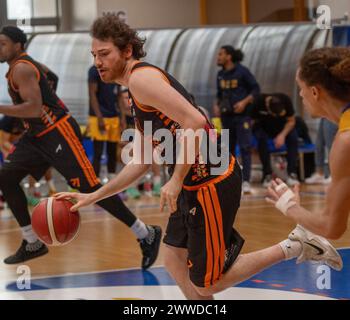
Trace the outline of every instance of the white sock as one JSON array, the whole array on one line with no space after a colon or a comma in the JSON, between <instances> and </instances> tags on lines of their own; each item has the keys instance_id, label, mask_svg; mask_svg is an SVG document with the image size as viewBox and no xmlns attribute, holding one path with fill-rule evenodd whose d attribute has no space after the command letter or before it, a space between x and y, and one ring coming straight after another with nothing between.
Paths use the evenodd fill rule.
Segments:
<instances>
[{"instance_id":1,"label":"white sock","mask_svg":"<svg viewBox=\"0 0 350 320\"><path fill-rule=\"evenodd\" d=\"M131 229L137 238L141 240L145 239L149 234L149 231L146 226L141 220L137 219L133 225L132 224Z\"/></svg>"},{"instance_id":2,"label":"white sock","mask_svg":"<svg viewBox=\"0 0 350 320\"><path fill-rule=\"evenodd\" d=\"M302 252L302 246L300 242L298 241L292 241L288 239L286 240L285 240L280 243L279 244L283 251L285 255L285 260L289 260L298 257Z\"/></svg>"},{"instance_id":3,"label":"white sock","mask_svg":"<svg viewBox=\"0 0 350 320\"><path fill-rule=\"evenodd\" d=\"M21 228L23 237L27 242L31 244L31 243L35 243L38 239L36 235L33 230L31 225L24 227Z\"/></svg>"},{"instance_id":4,"label":"white sock","mask_svg":"<svg viewBox=\"0 0 350 320\"><path fill-rule=\"evenodd\" d=\"M153 179L153 183L154 185L158 185L161 184L161 177L159 176L154 176Z\"/></svg>"}]
</instances>

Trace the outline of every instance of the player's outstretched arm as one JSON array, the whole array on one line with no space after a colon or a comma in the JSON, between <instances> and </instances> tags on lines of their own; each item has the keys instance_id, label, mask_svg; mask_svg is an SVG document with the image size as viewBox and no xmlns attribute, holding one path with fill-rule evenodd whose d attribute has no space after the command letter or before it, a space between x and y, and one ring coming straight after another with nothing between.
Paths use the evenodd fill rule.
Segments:
<instances>
[{"instance_id":1,"label":"player's outstretched arm","mask_svg":"<svg viewBox=\"0 0 350 320\"><path fill-rule=\"evenodd\" d=\"M332 182L327 191L324 208L318 212L311 212L300 206L296 200L295 196L289 188L282 185L282 181L277 181L269 190L269 197L267 201L273 204L288 217L292 218L297 223L314 233L325 237L329 239L339 239L347 229L347 223L350 210L350 153L347 151L350 150L350 132L339 133L334 143L330 161L330 167L332 175Z\"/></svg>"}]
</instances>

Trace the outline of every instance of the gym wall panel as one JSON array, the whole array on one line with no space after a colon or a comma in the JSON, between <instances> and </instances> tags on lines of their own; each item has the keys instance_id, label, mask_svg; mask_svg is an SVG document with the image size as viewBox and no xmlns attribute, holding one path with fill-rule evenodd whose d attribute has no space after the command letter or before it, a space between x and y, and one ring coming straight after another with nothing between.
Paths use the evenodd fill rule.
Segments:
<instances>
[{"instance_id":1,"label":"gym wall panel","mask_svg":"<svg viewBox=\"0 0 350 320\"><path fill-rule=\"evenodd\" d=\"M128 23L135 28L176 28L190 26L198 26L200 23L200 9L199 0L146 0L117 0L97 0L98 16L100 16L105 12L114 12L125 11L127 14Z\"/></svg>"},{"instance_id":2,"label":"gym wall panel","mask_svg":"<svg viewBox=\"0 0 350 320\"><path fill-rule=\"evenodd\" d=\"M146 30L140 31L139 35L143 38L146 38L145 46L145 50L147 54L144 60L161 68L165 68L173 45L176 39L182 31L182 29L167 29L163 30Z\"/></svg>"},{"instance_id":3,"label":"gym wall panel","mask_svg":"<svg viewBox=\"0 0 350 320\"><path fill-rule=\"evenodd\" d=\"M6 104L10 103L11 100L8 94L8 91L7 84L5 76L7 72L8 68L8 65L5 63L1 64L0 65L0 104ZM1 114L0 116L1 118Z\"/></svg>"},{"instance_id":4,"label":"gym wall panel","mask_svg":"<svg viewBox=\"0 0 350 320\"><path fill-rule=\"evenodd\" d=\"M28 53L35 59L46 65L51 69L59 76L58 95L64 102L80 124L86 124L88 113L88 70L93 62L91 54L91 36L87 33L65 33L61 34L40 34L35 36L30 43L28 49ZM165 68L170 51L175 40L182 30L180 29L167 29L163 30L145 30L140 32L140 37L146 37L145 49L147 53L147 61L160 67ZM0 96L0 103L5 102L10 102L7 92L7 87L5 79L5 75L8 68L7 64L0 65L0 83L1 87Z\"/></svg>"},{"instance_id":5,"label":"gym wall panel","mask_svg":"<svg viewBox=\"0 0 350 320\"><path fill-rule=\"evenodd\" d=\"M250 33L242 48L245 55L244 63L248 66L257 79L261 86L261 90L268 93L277 92L283 92L287 94L292 98L295 98L296 87L295 80L295 76L299 60L307 48L313 36L317 30L315 26L311 24L309 25L276 25L258 26Z\"/></svg>"},{"instance_id":6,"label":"gym wall panel","mask_svg":"<svg viewBox=\"0 0 350 320\"><path fill-rule=\"evenodd\" d=\"M198 104L210 110L216 94L216 77L219 70L216 64L216 56L219 48L223 45L230 44L236 47L240 47L252 27L236 27L234 28L208 28L190 29L184 32L179 39L176 45L170 60L168 71L183 84L185 88L195 96Z\"/></svg>"},{"instance_id":7,"label":"gym wall panel","mask_svg":"<svg viewBox=\"0 0 350 320\"><path fill-rule=\"evenodd\" d=\"M199 104L210 110L215 99L216 93L216 77L219 70L216 64L217 52L222 45L230 44L243 50L245 57L243 64L247 66L256 77L260 84L263 92L284 92L290 95L299 113L303 114L295 80L295 75L299 59L307 49L314 47L322 47L329 42L331 32L318 30L314 24L272 24L270 25L213 27L209 28L142 30L139 35L146 38L145 49L147 53L145 60L162 68L167 68L168 72L177 78L196 98ZM58 94L81 124L85 124L88 116L88 99L87 72L93 61L90 53L91 39L88 33L39 34L35 36L29 45L28 52L37 60L47 65L61 78L58 88ZM0 67L0 103L9 103L5 74L9 66L3 63Z\"/></svg>"},{"instance_id":8,"label":"gym wall panel","mask_svg":"<svg viewBox=\"0 0 350 320\"><path fill-rule=\"evenodd\" d=\"M276 20L270 20L279 12L284 11L288 11L293 12L294 8L294 0L282 0L284 1L266 0L263 1L259 0L249 0L249 22L255 23L268 20L269 21L278 21ZM291 21L293 21L293 15L291 15ZM282 20L285 21L287 20Z\"/></svg>"},{"instance_id":9,"label":"gym wall panel","mask_svg":"<svg viewBox=\"0 0 350 320\"><path fill-rule=\"evenodd\" d=\"M71 27L73 31L89 31L93 22L97 17L97 0L68 0L72 3L70 4L71 8L71 12L67 14L71 16ZM71 30L66 30L69 31Z\"/></svg>"},{"instance_id":10,"label":"gym wall panel","mask_svg":"<svg viewBox=\"0 0 350 320\"><path fill-rule=\"evenodd\" d=\"M74 34L44 34L35 36L29 46L28 53L36 60L40 61L46 65L59 76L58 95L64 102L80 124L86 122L88 106L88 86L87 82L88 76L88 68L92 65L91 46L91 39L88 33L76 33Z\"/></svg>"},{"instance_id":11,"label":"gym wall panel","mask_svg":"<svg viewBox=\"0 0 350 320\"><path fill-rule=\"evenodd\" d=\"M330 7L331 11L331 15L332 19L339 19L344 18L345 14L349 15L350 13L350 1L348 0L318 0L318 5L327 5Z\"/></svg>"},{"instance_id":12,"label":"gym wall panel","mask_svg":"<svg viewBox=\"0 0 350 320\"><path fill-rule=\"evenodd\" d=\"M207 14L208 24L214 25L231 24L241 24L242 22L241 5L241 1L223 0L206 0L207 6Z\"/></svg>"}]
</instances>

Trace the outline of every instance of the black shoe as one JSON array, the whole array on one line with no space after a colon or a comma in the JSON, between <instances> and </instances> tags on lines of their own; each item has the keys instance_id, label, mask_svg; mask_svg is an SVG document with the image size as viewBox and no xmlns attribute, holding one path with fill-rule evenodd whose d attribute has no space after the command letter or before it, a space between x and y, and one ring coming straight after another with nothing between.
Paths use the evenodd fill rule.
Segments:
<instances>
[{"instance_id":1,"label":"black shoe","mask_svg":"<svg viewBox=\"0 0 350 320\"><path fill-rule=\"evenodd\" d=\"M143 256L142 263L142 269L147 269L156 261L158 254L161 241L162 233L162 229L158 226L150 226L148 225L147 227L150 233L148 237L142 240L137 240L139 241Z\"/></svg>"},{"instance_id":2,"label":"black shoe","mask_svg":"<svg viewBox=\"0 0 350 320\"><path fill-rule=\"evenodd\" d=\"M14 255L10 256L4 260L5 265L6 264L16 264L24 262L44 255L48 253L48 249L45 244L38 240L34 243L32 244L28 244L27 240L23 240L21 245L20 247Z\"/></svg>"}]
</instances>

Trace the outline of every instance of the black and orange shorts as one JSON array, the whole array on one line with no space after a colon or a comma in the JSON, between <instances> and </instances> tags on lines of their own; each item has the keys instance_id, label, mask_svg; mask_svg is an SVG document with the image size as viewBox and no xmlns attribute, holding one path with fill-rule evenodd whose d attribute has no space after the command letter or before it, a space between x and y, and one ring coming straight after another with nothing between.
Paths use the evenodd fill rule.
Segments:
<instances>
[{"instance_id":1,"label":"black and orange shorts","mask_svg":"<svg viewBox=\"0 0 350 320\"><path fill-rule=\"evenodd\" d=\"M217 177L202 185L191 187L184 187L178 199L178 210L170 216L164 241L165 244L178 248L183 248L188 250L188 261L189 273L192 283L199 287L210 287L225 273L234 262L238 256L244 243L243 239L233 227L236 214L240 206L242 178L241 171L238 163L233 158L230 167L225 175ZM230 251L231 255L227 255Z\"/></svg>"},{"instance_id":2,"label":"black and orange shorts","mask_svg":"<svg viewBox=\"0 0 350 320\"><path fill-rule=\"evenodd\" d=\"M88 158L82 145L82 138L79 126L72 116L66 116L53 125L44 132L36 136L23 135L16 144L14 149L5 160L2 169L18 173L22 173L23 176L30 175L39 180L51 166L54 168L66 179L70 186L83 192L90 192L95 189L100 185L93 168Z\"/></svg>"}]
</instances>

